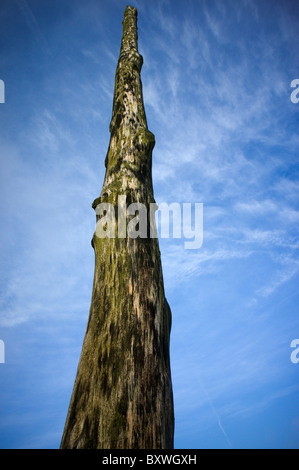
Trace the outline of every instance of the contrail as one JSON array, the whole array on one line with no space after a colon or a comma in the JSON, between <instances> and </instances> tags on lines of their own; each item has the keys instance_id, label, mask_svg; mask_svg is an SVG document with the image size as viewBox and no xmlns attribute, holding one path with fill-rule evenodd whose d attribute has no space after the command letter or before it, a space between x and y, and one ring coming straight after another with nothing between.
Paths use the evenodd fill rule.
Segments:
<instances>
[{"instance_id":1,"label":"contrail","mask_svg":"<svg viewBox=\"0 0 299 470\"><path fill-rule=\"evenodd\" d=\"M223 427L220 417L215 408L207 391L203 386L202 383L199 383L200 386L202 390L205 394L209 403L210 406L213 413L216 417L218 424L218 425L226 440L230 448L231 447L232 449L232 444L230 439Z\"/></svg>"}]
</instances>

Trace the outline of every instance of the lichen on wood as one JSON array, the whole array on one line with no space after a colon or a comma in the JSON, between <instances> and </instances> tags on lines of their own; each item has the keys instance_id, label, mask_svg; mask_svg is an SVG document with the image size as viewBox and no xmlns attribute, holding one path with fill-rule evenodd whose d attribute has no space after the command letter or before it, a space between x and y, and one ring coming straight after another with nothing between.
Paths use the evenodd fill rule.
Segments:
<instances>
[{"instance_id":1,"label":"lichen on wood","mask_svg":"<svg viewBox=\"0 0 299 470\"><path fill-rule=\"evenodd\" d=\"M89 317L61 444L61 448L152 449L171 449L173 445L174 417L169 348L171 321L171 311L165 296L158 238L119 238L116 226L116 238L101 238L94 234L92 242L95 253L95 268L92 297ZM124 14L122 43L116 71L112 117L110 127L110 142L105 161L106 173L101 194L93 203L94 210L102 202L108 202L116 208L119 195L125 196L129 202L142 202L149 211L149 204L154 202L152 179L152 153L155 143L155 137L148 129L144 107L140 74L143 61L137 46L137 10L129 5Z\"/></svg>"}]
</instances>

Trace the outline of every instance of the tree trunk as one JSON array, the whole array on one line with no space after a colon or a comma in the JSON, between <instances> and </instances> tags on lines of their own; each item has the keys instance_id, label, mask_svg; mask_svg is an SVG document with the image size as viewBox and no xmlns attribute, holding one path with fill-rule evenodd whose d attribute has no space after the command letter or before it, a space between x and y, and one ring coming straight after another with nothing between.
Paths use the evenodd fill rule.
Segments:
<instances>
[{"instance_id":1,"label":"tree trunk","mask_svg":"<svg viewBox=\"0 0 299 470\"><path fill-rule=\"evenodd\" d=\"M155 144L154 135L148 130L144 108L140 75L143 60L137 49L137 9L128 6L124 14L122 43L116 73L112 118L110 126L111 137L105 163L106 173L101 195L93 204L99 224L101 217L96 210L104 203L109 203L114 209L116 220L114 238L99 236L96 229L92 242L95 252L95 271L90 313L62 440L60 448L149 449L171 449L173 445L174 414L169 352L169 343L171 323L171 311L165 297L158 239L150 235L150 204L154 203L152 180L152 151ZM143 204L147 212L146 237L136 235L140 228L141 218L134 221L130 215L124 215L124 201L127 205L137 202ZM127 225L130 221L134 228L130 234Z\"/></svg>"}]
</instances>

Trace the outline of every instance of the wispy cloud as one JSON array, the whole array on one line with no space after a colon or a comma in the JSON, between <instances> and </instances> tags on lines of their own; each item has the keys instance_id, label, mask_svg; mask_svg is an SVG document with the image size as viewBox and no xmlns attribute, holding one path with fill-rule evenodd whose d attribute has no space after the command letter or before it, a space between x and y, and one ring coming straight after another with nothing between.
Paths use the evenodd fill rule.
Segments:
<instances>
[{"instance_id":1,"label":"wispy cloud","mask_svg":"<svg viewBox=\"0 0 299 470\"><path fill-rule=\"evenodd\" d=\"M4 158L1 165L3 178L13 178L14 186L10 187L4 182L1 189L8 204L2 206L2 218L3 224L9 223L10 214L14 212L14 221L13 232L11 243L16 244L13 263L3 260L9 272L8 279L3 283L0 297L1 309L1 325L11 326L26 321L38 315L55 316L57 311L64 310L66 315L78 310L78 305L66 305L63 299L67 290L71 291L82 276L90 277L89 271L92 260L92 250L86 240L91 239L94 228L91 206L92 196L89 188L96 187L96 175L82 158L76 156L71 160L57 161L55 165L45 164L34 168L22 160L22 151L16 147L8 146L2 143L1 147ZM44 134L40 136L41 141L51 152L61 145L58 134L54 133L50 140L46 139ZM80 272L74 268L85 251L90 256L81 266ZM88 285L85 291L88 299ZM47 176L43 171L47 166ZM82 300L84 305L84 288Z\"/></svg>"},{"instance_id":2,"label":"wispy cloud","mask_svg":"<svg viewBox=\"0 0 299 470\"><path fill-rule=\"evenodd\" d=\"M261 288L256 291L256 295L259 296L266 297L270 295L277 289L290 280L299 272L299 261L296 259L291 259L287 256L280 265L280 267L269 282Z\"/></svg>"},{"instance_id":3,"label":"wispy cloud","mask_svg":"<svg viewBox=\"0 0 299 470\"><path fill-rule=\"evenodd\" d=\"M45 54L51 55L51 51L47 40L39 25L35 15L34 14L27 1L28 0L16 0L24 17L27 24L32 31L35 38L36 42L42 49Z\"/></svg>"},{"instance_id":4,"label":"wispy cloud","mask_svg":"<svg viewBox=\"0 0 299 470\"><path fill-rule=\"evenodd\" d=\"M213 272L218 269L222 263L234 259L241 259L249 257L251 254L251 250L222 248L215 249L215 251L206 249L194 250L185 250L183 243L179 244L163 244L163 265L168 286L176 286L181 282L186 283L192 277Z\"/></svg>"}]
</instances>

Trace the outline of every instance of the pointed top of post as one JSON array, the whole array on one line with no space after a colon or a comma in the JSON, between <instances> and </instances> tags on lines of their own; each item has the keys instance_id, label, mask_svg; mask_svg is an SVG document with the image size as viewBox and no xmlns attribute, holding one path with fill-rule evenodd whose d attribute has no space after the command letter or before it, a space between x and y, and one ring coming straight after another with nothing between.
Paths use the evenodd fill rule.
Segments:
<instances>
[{"instance_id":1,"label":"pointed top of post","mask_svg":"<svg viewBox=\"0 0 299 470\"><path fill-rule=\"evenodd\" d=\"M121 51L126 52L130 50L134 49L138 52L138 46L137 23L137 9L131 6L127 6L124 13L123 28L123 34L121 46Z\"/></svg>"},{"instance_id":2,"label":"pointed top of post","mask_svg":"<svg viewBox=\"0 0 299 470\"><path fill-rule=\"evenodd\" d=\"M117 186L122 188L121 191L126 191L129 178L131 187L139 188L141 183L150 188L152 201L152 178L151 174L152 150L155 144L155 137L148 129L143 99L141 78L140 74L144 58L138 53L137 16L137 9L128 5L124 13L123 26L123 33L121 43L120 54L116 71L111 123L109 128L111 136L108 150L105 161L105 165L107 169L102 194L108 194L111 200L118 195L113 188ZM98 203L96 199L93 208Z\"/></svg>"},{"instance_id":3,"label":"pointed top of post","mask_svg":"<svg viewBox=\"0 0 299 470\"><path fill-rule=\"evenodd\" d=\"M135 7L128 5L127 6L125 10L124 15L125 16L129 14L132 14L136 16L137 16L137 9Z\"/></svg>"},{"instance_id":4,"label":"pointed top of post","mask_svg":"<svg viewBox=\"0 0 299 470\"><path fill-rule=\"evenodd\" d=\"M118 132L118 137L128 139L130 131L131 136L137 132L140 127L147 128L146 118L144 108L140 75L143 59L138 50L137 15L137 9L131 6L127 6L124 13L123 28L123 33L121 43L120 54L117 66L115 83L112 118L110 125L111 138ZM126 132L123 131L126 126Z\"/></svg>"}]
</instances>

